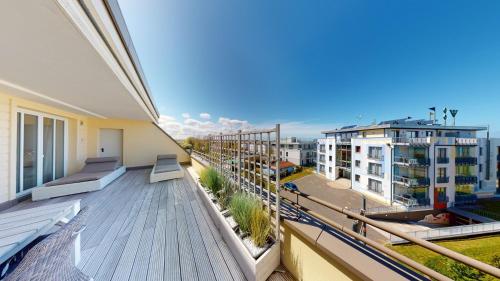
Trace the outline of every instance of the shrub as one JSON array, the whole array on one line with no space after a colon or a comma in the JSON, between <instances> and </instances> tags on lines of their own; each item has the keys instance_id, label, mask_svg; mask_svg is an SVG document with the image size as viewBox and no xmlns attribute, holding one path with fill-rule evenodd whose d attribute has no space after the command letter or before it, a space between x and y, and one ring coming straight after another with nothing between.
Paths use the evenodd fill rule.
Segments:
<instances>
[{"instance_id":1,"label":"shrub","mask_svg":"<svg viewBox=\"0 0 500 281\"><path fill-rule=\"evenodd\" d=\"M200 180L203 185L214 194L214 197L217 193L221 189L222 185L221 177L216 170L210 167L205 169L200 173Z\"/></svg>"},{"instance_id":2,"label":"shrub","mask_svg":"<svg viewBox=\"0 0 500 281\"><path fill-rule=\"evenodd\" d=\"M221 189L218 191L217 196L219 203L223 209L224 209L228 208L231 201L231 198L235 192L235 190L234 186L230 180L225 177L222 177L221 182Z\"/></svg>"},{"instance_id":3,"label":"shrub","mask_svg":"<svg viewBox=\"0 0 500 281\"><path fill-rule=\"evenodd\" d=\"M259 207L260 203L254 198L250 195L243 193L239 192L239 193L234 194L231 200L230 207L230 211L235 221L237 222L242 233L249 233L250 231L251 218L252 214L252 210Z\"/></svg>"},{"instance_id":4,"label":"shrub","mask_svg":"<svg viewBox=\"0 0 500 281\"><path fill-rule=\"evenodd\" d=\"M252 210L251 218L250 231L251 238L253 242L254 242L256 246L260 247L264 246L271 231L271 227L269 217L267 213L258 206Z\"/></svg>"},{"instance_id":5,"label":"shrub","mask_svg":"<svg viewBox=\"0 0 500 281\"><path fill-rule=\"evenodd\" d=\"M461 263L456 262L451 260L450 265L451 277L455 280L473 281L482 279L483 278L485 274L478 270L470 267Z\"/></svg>"}]
</instances>

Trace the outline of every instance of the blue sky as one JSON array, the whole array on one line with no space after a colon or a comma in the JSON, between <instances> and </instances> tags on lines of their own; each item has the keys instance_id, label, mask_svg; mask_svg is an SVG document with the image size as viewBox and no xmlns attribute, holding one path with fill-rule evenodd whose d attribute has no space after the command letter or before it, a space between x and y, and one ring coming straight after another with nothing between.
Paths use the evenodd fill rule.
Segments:
<instances>
[{"instance_id":1,"label":"blue sky","mask_svg":"<svg viewBox=\"0 0 500 281\"><path fill-rule=\"evenodd\" d=\"M381 1L330 0L326 1L285 1L279 0L225 1L118 0L143 68L163 118L163 125L178 137L234 126L247 127L265 127L278 122L283 124L285 135L319 136L321 130L357 123L367 124L372 122L405 117L426 118L428 114L427 108L433 106L459 109L457 125L490 125L494 134L500 137L500 1Z\"/></svg>"}]
</instances>

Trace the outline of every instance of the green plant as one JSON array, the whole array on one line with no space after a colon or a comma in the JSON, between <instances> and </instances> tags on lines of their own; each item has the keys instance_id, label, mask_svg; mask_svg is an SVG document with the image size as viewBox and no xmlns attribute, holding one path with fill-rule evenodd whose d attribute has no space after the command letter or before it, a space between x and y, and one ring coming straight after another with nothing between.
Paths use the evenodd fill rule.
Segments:
<instances>
[{"instance_id":1,"label":"green plant","mask_svg":"<svg viewBox=\"0 0 500 281\"><path fill-rule=\"evenodd\" d=\"M254 242L256 246L260 247L264 246L270 233L271 229L270 221L269 216L265 211L260 208L260 206L258 206L252 210L251 218L250 231L251 238L253 242Z\"/></svg>"},{"instance_id":2,"label":"green plant","mask_svg":"<svg viewBox=\"0 0 500 281\"><path fill-rule=\"evenodd\" d=\"M218 191L217 196L219 203L223 209L224 209L228 208L231 201L231 198L235 192L235 188L231 181L227 178L226 177L222 177L221 184L222 188Z\"/></svg>"},{"instance_id":3,"label":"green plant","mask_svg":"<svg viewBox=\"0 0 500 281\"><path fill-rule=\"evenodd\" d=\"M214 196L218 193L222 186L222 182L221 177L216 170L210 167L205 169L200 173L200 180L201 182L204 186L206 188L214 194Z\"/></svg>"},{"instance_id":4,"label":"green plant","mask_svg":"<svg viewBox=\"0 0 500 281\"><path fill-rule=\"evenodd\" d=\"M482 279L483 278L485 274L478 270L465 265L454 261L450 261L450 265L451 277L455 280L473 281Z\"/></svg>"},{"instance_id":5,"label":"green plant","mask_svg":"<svg viewBox=\"0 0 500 281\"><path fill-rule=\"evenodd\" d=\"M251 218L252 214L252 210L259 207L260 203L254 198L252 196L245 193L241 192L234 194L231 200L230 207L230 211L235 221L237 222L242 233L249 233L250 231Z\"/></svg>"}]
</instances>

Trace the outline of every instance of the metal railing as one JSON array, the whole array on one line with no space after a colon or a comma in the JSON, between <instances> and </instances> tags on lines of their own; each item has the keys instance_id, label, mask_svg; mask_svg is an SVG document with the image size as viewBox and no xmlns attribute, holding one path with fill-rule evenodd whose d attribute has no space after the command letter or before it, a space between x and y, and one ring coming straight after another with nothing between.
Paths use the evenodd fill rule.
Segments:
<instances>
[{"instance_id":1,"label":"metal railing","mask_svg":"<svg viewBox=\"0 0 500 281\"><path fill-rule=\"evenodd\" d=\"M455 184L463 185L468 184L476 184L478 180L478 177L476 176L455 176Z\"/></svg>"},{"instance_id":2,"label":"metal railing","mask_svg":"<svg viewBox=\"0 0 500 281\"><path fill-rule=\"evenodd\" d=\"M430 184L430 179L426 177L422 178L412 178L403 176L395 175L394 174L393 180L396 182L401 183L410 187L427 186L431 185Z\"/></svg>"},{"instance_id":3,"label":"metal railing","mask_svg":"<svg viewBox=\"0 0 500 281\"><path fill-rule=\"evenodd\" d=\"M455 138L455 143L458 145L477 145L477 138Z\"/></svg>"},{"instance_id":4,"label":"metal railing","mask_svg":"<svg viewBox=\"0 0 500 281\"><path fill-rule=\"evenodd\" d=\"M252 194L262 202L267 207L270 218L273 210L276 215L273 234L276 241L280 241L279 233L280 225L279 221L280 205L280 198L272 199L270 190L274 187L278 194L280 190L280 126L278 123L275 128L265 130L245 131L239 131L235 133L212 135L206 137L208 145L208 153L202 153L194 150L192 156L198 157L208 165L217 170L220 174L234 183L239 190ZM279 159L274 162L273 159ZM271 146L275 143L275 147Z\"/></svg>"},{"instance_id":5,"label":"metal railing","mask_svg":"<svg viewBox=\"0 0 500 281\"><path fill-rule=\"evenodd\" d=\"M395 156L394 159L394 163L398 164L399 163L407 165L416 166L429 166L430 164L430 159L425 157L418 157L400 156Z\"/></svg>"},{"instance_id":6,"label":"metal railing","mask_svg":"<svg viewBox=\"0 0 500 281\"><path fill-rule=\"evenodd\" d=\"M422 210L430 210L434 208L430 205L416 205L412 206L402 205L394 205L392 206L385 206L371 207L366 209L365 212L366 215L379 214L399 213L400 212L410 212ZM362 210L358 208L354 209L350 209L351 211L359 213Z\"/></svg>"},{"instance_id":7,"label":"metal railing","mask_svg":"<svg viewBox=\"0 0 500 281\"><path fill-rule=\"evenodd\" d=\"M380 171L378 172L368 168L367 170L367 174L370 175L376 176L379 177L384 178L384 174L385 176L384 172Z\"/></svg>"},{"instance_id":8,"label":"metal railing","mask_svg":"<svg viewBox=\"0 0 500 281\"><path fill-rule=\"evenodd\" d=\"M371 160L384 161L384 156L380 154L374 154L368 153L368 154L367 158Z\"/></svg>"},{"instance_id":9,"label":"metal railing","mask_svg":"<svg viewBox=\"0 0 500 281\"><path fill-rule=\"evenodd\" d=\"M449 157L437 157L436 160L437 164L448 164L449 162Z\"/></svg>"},{"instance_id":10,"label":"metal railing","mask_svg":"<svg viewBox=\"0 0 500 281\"><path fill-rule=\"evenodd\" d=\"M343 232L350 236L399 261L419 271L428 276L437 280L451 280L451 279L411 259L388 248L384 245L367 238L364 236L304 206L300 205L298 201L300 196L325 207L331 210L345 215L350 218L357 220L366 224L384 231L430 250L437 253L496 277L500 278L500 269L461 254L425 240L411 235L387 225L385 223L370 219L361 214L352 211L346 208L340 207L318 198L302 192L283 189L285 191L297 195L297 203L282 197L283 202L287 203L301 211L321 221L327 225Z\"/></svg>"},{"instance_id":11,"label":"metal railing","mask_svg":"<svg viewBox=\"0 0 500 281\"><path fill-rule=\"evenodd\" d=\"M431 142L431 138L429 137L417 137L413 138L403 137L394 137L391 141L395 144L399 144L418 145L429 145Z\"/></svg>"},{"instance_id":12,"label":"metal railing","mask_svg":"<svg viewBox=\"0 0 500 281\"><path fill-rule=\"evenodd\" d=\"M455 160L456 165L477 165L477 161L478 162L476 157L466 156L462 156L464 157L458 156L460 157L456 157Z\"/></svg>"},{"instance_id":13,"label":"metal railing","mask_svg":"<svg viewBox=\"0 0 500 281\"><path fill-rule=\"evenodd\" d=\"M428 240L432 240L466 236L500 232L500 222L493 222L489 223L485 223L469 225L464 225L432 229L417 231L407 232L407 234L419 239ZM397 236L390 234L390 242L393 244L408 243L408 241Z\"/></svg>"},{"instance_id":14,"label":"metal railing","mask_svg":"<svg viewBox=\"0 0 500 281\"><path fill-rule=\"evenodd\" d=\"M440 184L449 183L449 177L445 176L446 177L437 177L436 179L436 183Z\"/></svg>"}]
</instances>

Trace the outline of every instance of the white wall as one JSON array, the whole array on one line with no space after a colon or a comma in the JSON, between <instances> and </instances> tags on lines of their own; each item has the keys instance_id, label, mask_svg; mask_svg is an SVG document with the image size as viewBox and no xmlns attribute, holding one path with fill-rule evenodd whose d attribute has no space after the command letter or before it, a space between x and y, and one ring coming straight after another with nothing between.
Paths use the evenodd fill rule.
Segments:
<instances>
[{"instance_id":1,"label":"white wall","mask_svg":"<svg viewBox=\"0 0 500 281\"><path fill-rule=\"evenodd\" d=\"M11 120L10 111L10 102L8 98L0 95L0 202L8 201L9 197L9 190L10 176L9 172L10 154L10 124Z\"/></svg>"},{"instance_id":2,"label":"white wall","mask_svg":"<svg viewBox=\"0 0 500 281\"><path fill-rule=\"evenodd\" d=\"M321 138L323 139L318 139L317 154L317 172L319 173L320 169L320 165L325 165L325 176L327 179L334 180L337 178L335 167L336 150L335 149L335 139L333 138ZM319 163L320 155L324 155L325 157L325 163ZM320 151L320 147L323 143L325 146L325 153L321 153ZM328 149L331 144L332 146L332 150ZM331 155L332 160L330 163L329 159ZM330 169L331 167L331 171L330 173Z\"/></svg>"},{"instance_id":3,"label":"white wall","mask_svg":"<svg viewBox=\"0 0 500 281\"><path fill-rule=\"evenodd\" d=\"M352 138L352 188L361 192L376 196L379 199L389 203L391 198L391 186L392 168L391 157L392 151L390 147L387 145L391 143L391 138ZM368 183L370 178L382 182L383 194L376 193L368 190ZM383 160L368 159L369 147L382 147ZM382 164L383 177L368 174L368 169L369 163ZM360 146L361 150L360 153L356 153L356 146ZM356 174L360 176L360 182L355 181ZM356 167L356 160L360 160L360 167Z\"/></svg>"}]
</instances>

